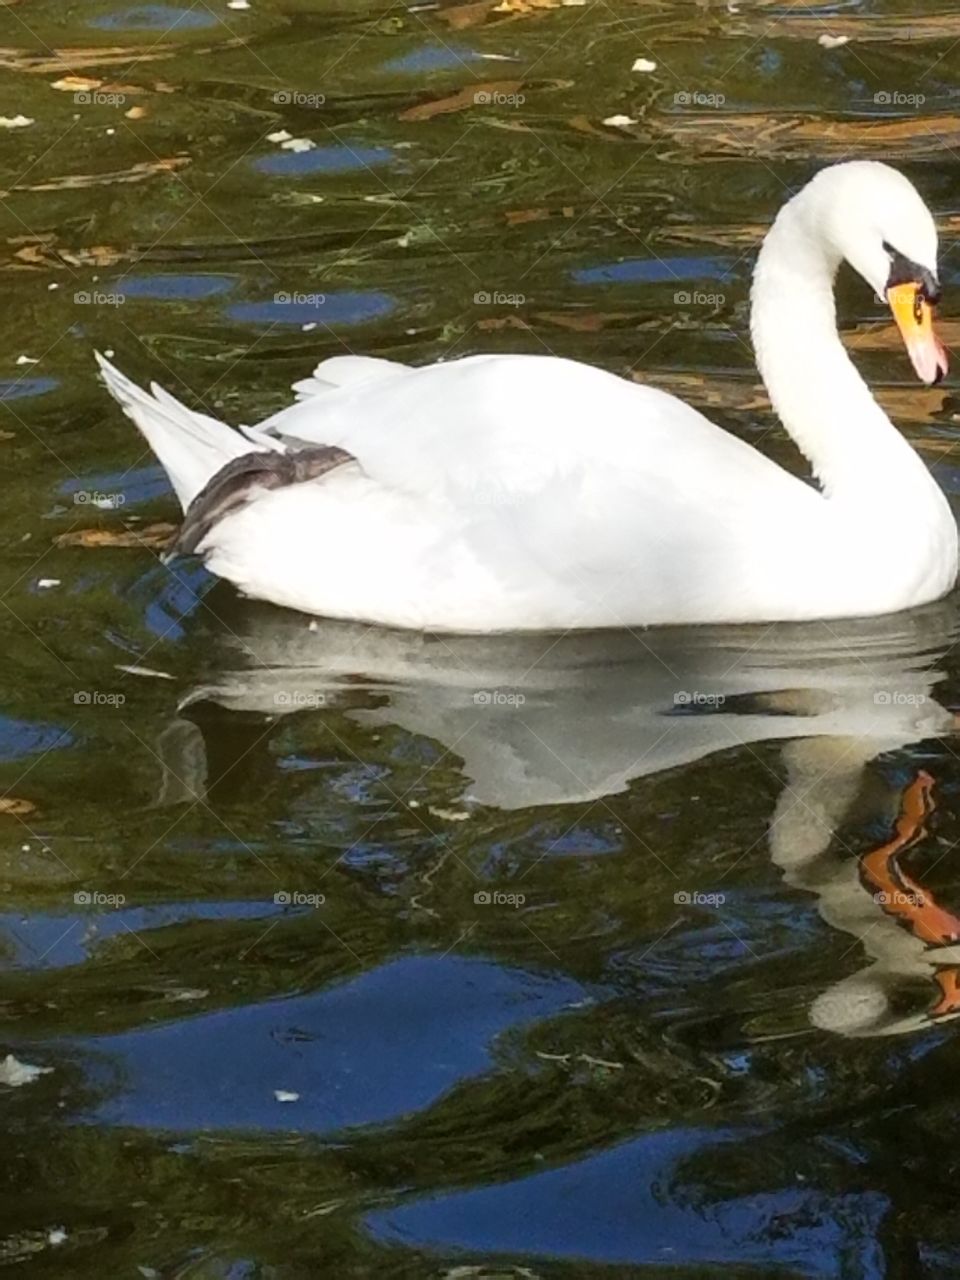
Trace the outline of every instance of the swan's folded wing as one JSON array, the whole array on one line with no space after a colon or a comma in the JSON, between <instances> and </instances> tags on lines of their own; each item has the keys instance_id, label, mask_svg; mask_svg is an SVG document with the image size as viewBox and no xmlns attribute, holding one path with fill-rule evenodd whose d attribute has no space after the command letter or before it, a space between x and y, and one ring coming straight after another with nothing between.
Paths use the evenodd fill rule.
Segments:
<instances>
[{"instance_id":1,"label":"swan's folded wing","mask_svg":"<svg viewBox=\"0 0 960 1280\"><path fill-rule=\"evenodd\" d=\"M276 437L343 448L355 456L369 476L395 489L453 503L507 507L535 498L569 499L568 486L597 481L606 464L620 477L620 484L656 503L674 494L690 507L707 505L719 495L728 503L761 501L772 506L790 496L815 495L763 456L674 397L583 364L538 356L480 356L416 369L348 356L344 382L289 407L250 432L251 439Z\"/></svg>"}]
</instances>

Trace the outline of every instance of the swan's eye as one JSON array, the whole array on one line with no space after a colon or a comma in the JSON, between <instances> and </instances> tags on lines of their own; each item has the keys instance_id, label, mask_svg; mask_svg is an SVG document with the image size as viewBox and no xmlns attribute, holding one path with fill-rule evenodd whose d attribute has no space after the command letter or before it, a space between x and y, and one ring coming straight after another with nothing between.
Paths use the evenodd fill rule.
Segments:
<instances>
[{"instance_id":1,"label":"swan's eye","mask_svg":"<svg viewBox=\"0 0 960 1280\"><path fill-rule=\"evenodd\" d=\"M935 276L931 270L913 261L896 249L889 242L883 241L883 247L890 259L891 265L887 285L888 290L893 287L905 284L915 284L921 298L934 306L940 299L940 290Z\"/></svg>"}]
</instances>

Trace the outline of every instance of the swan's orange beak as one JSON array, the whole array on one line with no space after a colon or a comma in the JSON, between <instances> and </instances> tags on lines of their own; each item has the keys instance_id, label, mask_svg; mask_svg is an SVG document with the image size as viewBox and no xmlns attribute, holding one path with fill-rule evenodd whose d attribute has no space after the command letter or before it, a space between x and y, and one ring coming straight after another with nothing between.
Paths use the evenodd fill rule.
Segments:
<instances>
[{"instance_id":1,"label":"swan's orange beak","mask_svg":"<svg viewBox=\"0 0 960 1280\"><path fill-rule=\"evenodd\" d=\"M933 331L933 308L925 296L921 285L912 282L895 285L887 289L886 296L918 377L928 385L937 384L946 374L949 367L946 350Z\"/></svg>"}]
</instances>

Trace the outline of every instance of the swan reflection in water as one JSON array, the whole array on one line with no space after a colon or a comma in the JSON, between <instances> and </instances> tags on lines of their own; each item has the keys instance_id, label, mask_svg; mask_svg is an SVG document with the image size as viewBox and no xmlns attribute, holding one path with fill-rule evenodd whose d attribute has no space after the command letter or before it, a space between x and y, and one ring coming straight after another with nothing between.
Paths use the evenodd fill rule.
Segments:
<instances>
[{"instance_id":1,"label":"swan reflection in water","mask_svg":"<svg viewBox=\"0 0 960 1280\"><path fill-rule=\"evenodd\" d=\"M768 824L768 851L789 886L816 895L821 917L865 952L869 963L821 991L808 1010L817 1028L859 1037L909 1032L960 1012L960 922L904 871L900 856L924 837L926 815L933 803L932 778L918 773L901 794L889 791L882 804L887 826L899 814L889 842L855 856L836 848L835 834L863 791L867 767L876 757L955 732L955 715L936 695L945 674L939 665L958 632L955 607L949 602L890 617L774 626L487 637L429 636L319 620L248 603L233 612L210 647L218 664L182 698L179 717L162 736L163 803L191 800L215 780L201 730L189 716L200 703L269 718L333 708L373 735L387 725L434 740L463 763L463 804L512 810L596 801L624 791L639 778L690 764L721 751L779 740L786 777Z\"/></svg>"}]
</instances>

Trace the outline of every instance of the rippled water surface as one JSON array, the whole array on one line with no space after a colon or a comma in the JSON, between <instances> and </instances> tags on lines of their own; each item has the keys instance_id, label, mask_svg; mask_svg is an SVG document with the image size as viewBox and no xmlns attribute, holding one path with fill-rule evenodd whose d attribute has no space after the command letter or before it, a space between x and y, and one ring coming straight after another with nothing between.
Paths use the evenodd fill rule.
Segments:
<instances>
[{"instance_id":1,"label":"rippled water surface","mask_svg":"<svg viewBox=\"0 0 960 1280\"><path fill-rule=\"evenodd\" d=\"M4 274L0 363L0 793L0 1262L29 1277L266 1277L937 1277L958 1275L960 777L954 719L960 696L956 601L887 620L821 626L489 640L426 639L308 620L247 602L184 562L165 570L154 554L177 510L161 472L93 376L92 349L232 423L267 415L323 356L356 350L417 362L487 350L568 354L677 391L790 467L800 464L769 414L746 341L748 277L758 237L783 198L825 160L861 155L894 160L920 185L944 230L944 337L957 337L960 204L960 17L932 0L810 4L517 0L368 5L352 0L110 5L14 0L0 7L0 252ZM956 496L957 393L919 388L869 293L844 280L839 320L885 405Z\"/></svg>"}]
</instances>

